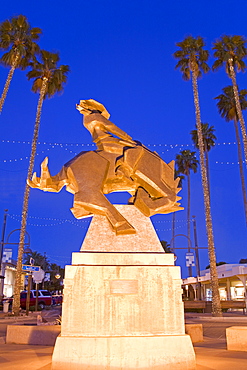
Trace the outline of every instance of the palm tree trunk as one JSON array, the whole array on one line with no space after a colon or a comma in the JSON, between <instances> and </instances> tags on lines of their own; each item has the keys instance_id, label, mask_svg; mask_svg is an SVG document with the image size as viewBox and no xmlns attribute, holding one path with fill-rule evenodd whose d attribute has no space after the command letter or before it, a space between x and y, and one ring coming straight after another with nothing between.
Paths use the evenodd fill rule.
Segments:
<instances>
[{"instance_id":1,"label":"palm tree trunk","mask_svg":"<svg viewBox=\"0 0 247 370\"><path fill-rule=\"evenodd\" d=\"M7 93L9 89L10 84L13 77L13 75L17 65L19 57L19 52L15 57L15 58L12 65L7 77L2 94L0 100L0 114L1 114L3 107L7 94Z\"/></svg>"},{"instance_id":2,"label":"palm tree trunk","mask_svg":"<svg viewBox=\"0 0 247 370\"><path fill-rule=\"evenodd\" d=\"M209 168L209 161L208 152L207 150L203 151L205 152L205 163L206 167L207 179L208 185L209 197L210 199L210 183Z\"/></svg>"},{"instance_id":3,"label":"palm tree trunk","mask_svg":"<svg viewBox=\"0 0 247 370\"><path fill-rule=\"evenodd\" d=\"M243 140L244 150L245 160L245 164L247 164L247 137L245 123L243 116L240 102L239 97L238 89L236 80L236 76L233 64L233 60L231 57L228 61L229 65L230 79L231 77L233 88L234 96L236 104L237 113L240 124L241 131Z\"/></svg>"},{"instance_id":4,"label":"palm tree trunk","mask_svg":"<svg viewBox=\"0 0 247 370\"><path fill-rule=\"evenodd\" d=\"M187 193L187 228L188 246L188 253L190 253L191 242L190 235L190 202L191 204L190 197L191 199L190 192L190 171L188 168L187 183L187 188L188 186ZM192 265L188 266L188 271L189 277L192 277Z\"/></svg>"},{"instance_id":5,"label":"palm tree trunk","mask_svg":"<svg viewBox=\"0 0 247 370\"><path fill-rule=\"evenodd\" d=\"M198 140L200 160L200 165L201 171L204 201L206 224L207 235L208 241L208 251L210 266L211 285L212 291L212 316L222 316L219 291L218 277L216 265L216 259L214 243L213 230L210 201L209 190L207 175L204 157L202 129L201 124L201 119L199 102L199 98L196 73L192 69L192 82L194 99L196 118L196 122L198 133Z\"/></svg>"},{"instance_id":6,"label":"palm tree trunk","mask_svg":"<svg viewBox=\"0 0 247 370\"><path fill-rule=\"evenodd\" d=\"M30 186L26 183L24 194L22 213L21 227L19 245L18 250L18 254L16 274L14 290L14 295L12 311L15 316L19 316L20 300L21 281L22 271L22 263L24 248L24 244L26 229L28 210L29 197L30 193ZM43 81L42 86L40 92L39 98L36 115L32 144L29 165L28 170L27 179L31 179L33 171L36 152L41 115L42 107L44 99L47 86L47 81L46 77Z\"/></svg>"},{"instance_id":7,"label":"palm tree trunk","mask_svg":"<svg viewBox=\"0 0 247 370\"><path fill-rule=\"evenodd\" d=\"M209 183L210 185L209 170L209 163L208 152L209 151L205 150L205 160L206 170L207 176L208 186L210 189Z\"/></svg>"},{"instance_id":8,"label":"palm tree trunk","mask_svg":"<svg viewBox=\"0 0 247 370\"><path fill-rule=\"evenodd\" d=\"M238 125L236 120L234 120L234 125L237 143L238 151L238 155L239 165L240 175L242 190L244 204L245 218L247 224L247 202L246 191L244 175L243 162L241 145L240 138L239 130Z\"/></svg>"}]
</instances>

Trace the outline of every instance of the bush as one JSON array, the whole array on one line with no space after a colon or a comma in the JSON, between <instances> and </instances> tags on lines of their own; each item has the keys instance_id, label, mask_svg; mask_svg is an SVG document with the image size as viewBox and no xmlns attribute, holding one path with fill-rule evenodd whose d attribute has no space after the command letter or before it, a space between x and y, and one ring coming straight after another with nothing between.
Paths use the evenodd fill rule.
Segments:
<instances>
[{"instance_id":1,"label":"bush","mask_svg":"<svg viewBox=\"0 0 247 370\"><path fill-rule=\"evenodd\" d=\"M29 309L30 312L34 312L35 310L35 306L33 305L34 306L30 306ZM38 311L42 311L42 309L38 304L38 309L37 307Z\"/></svg>"},{"instance_id":2,"label":"bush","mask_svg":"<svg viewBox=\"0 0 247 370\"><path fill-rule=\"evenodd\" d=\"M184 309L184 312L197 313L203 313L203 309L199 308L190 308L192 309L186 308L188 309Z\"/></svg>"}]
</instances>

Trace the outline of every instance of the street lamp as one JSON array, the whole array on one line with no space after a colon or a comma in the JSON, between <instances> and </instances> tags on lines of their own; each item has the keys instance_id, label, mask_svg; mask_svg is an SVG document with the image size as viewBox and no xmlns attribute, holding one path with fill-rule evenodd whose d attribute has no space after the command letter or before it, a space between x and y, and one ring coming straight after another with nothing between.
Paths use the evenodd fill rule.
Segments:
<instances>
[{"instance_id":1,"label":"street lamp","mask_svg":"<svg viewBox=\"0 0 247 370\"><path fill-rule=\"evenodd\" d=\"M183 236L183 237L187 238L189 246L188 251L189 253L190 249L193 249L191 240L187 235L183 234L176 234L178 235L173 235L175 236L171 239L170 244L172 247L171 246L172 251L175 249L187 249L187 247L173 247L175 238L179 236ZM188 269L188 273L189 277L192 277L192 266L190 263L187 265Z\"/></svg>"}]
</instances>

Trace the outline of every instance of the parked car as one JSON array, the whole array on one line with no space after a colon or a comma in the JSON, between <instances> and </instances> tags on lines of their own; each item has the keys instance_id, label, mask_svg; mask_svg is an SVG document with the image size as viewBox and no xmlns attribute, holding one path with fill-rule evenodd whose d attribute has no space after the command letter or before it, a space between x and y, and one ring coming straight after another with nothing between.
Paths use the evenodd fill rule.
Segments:
<instances>
[{"instance_id":1,"label":"parked car","mask_svg":"<svg viewBox=\"0 0 247 370\"><path fill-rule=\"evenodd\" d=\"M48 306L51 306L52 304L52 296L50 292L46 290L39 290L38 293L38 305L39 305L41 309L43 309ZM20 294L20 307L23 309L27 308L26 307L27 293L27 291L22 291ZM31 290L30 293L30 302L29 306L35 306L36 300L36 290ZM4 298L3 302L4 301L8 301L10 303L10 307L11 309L13 298L13 297L9 298Z\"/></svg>"}]
</instances>

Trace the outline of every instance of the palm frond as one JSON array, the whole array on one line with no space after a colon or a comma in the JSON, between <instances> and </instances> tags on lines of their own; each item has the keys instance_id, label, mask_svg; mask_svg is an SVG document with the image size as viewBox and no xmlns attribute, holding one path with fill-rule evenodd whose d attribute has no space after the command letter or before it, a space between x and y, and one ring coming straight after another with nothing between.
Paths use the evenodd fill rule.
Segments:
<instances>
[{"instance_id":1,"label":"palm frond","mask_svg":"<svg viewBox=\"0 0 247 370\"><path fill-rule=\"evenodd\" d=\"M176 155L176 166L178 173L184 174L184 175L188 176L190 171L192 170L194 173L198 170L197 169L199 162L196 157L196 152L188 150L182 150L184 151L180 151L180 153Z\"/></svg>"},{"instance_id":2,"label":"palm frond","mask_svg":"<svg viewBox=\"0 0 247 370\"><path fill-rule=\"evenodd\" d=\"M214 127L209 125L208 123L201 123L202 137L203 138L204 150L205 151L209 152L211 149L211 148L215 146L215 142L217 139L214 133L215 131ZM196 126L196 129L191 131L191 137L195 147L198 149L199 149L198 137L198 131Z\"/></svg>"},{"instance_id":3,"label":"palm frond","mask_svg":"<svg viewBox=\"0 0 247 370\"><path fill-rule=\"evenodd\" d=\"M235 99L234 94L233 87L234 86L230 85L222 89L224 93L214 98L218 100L217 104L218 110L222 118L224 118L227 122L233 120L238 121L238 116L237 112ZM239 96L241 109L243 110L247 109L247 99L246 101L247 90L245 89L239 91Z\"/></svg>"},{"instance_id":4,"label":"palm frond","mask_svg":"<svg viewBox=\"0 0 247 370\"><path fill-rule=\"evenodd\" d=\"M34 61L30 63L31 69L27 74L28 79L35 79L33 84L32 91L39 93L42 85L41 81L45 78L47 78L47 89L45 95L45 97L51 98L53 96L57 93L59 94L63 91L64 85L67 81L67 75L70 70L68 65L64 65L56 66L60 59L58 53L54 53L44 50L40 50L39 54Z\"/></svg>"},{"instance_id":5,"label":"palm frond","mask_svg":"<svg viewBox=\"0 0 247 370\"><path fill-rule=\"evenodd\" d=\"M213 43L214 56L217 60L214 63L212 69L216 70L224 64L226 65L226 69L229 74L227 64L229 59L233 59L233 67L239 71L245 71L246 67L245 62L242 60L247 57L247 51L246 44L247 40L242 36L236 35L232 36L224 35L220 37L222 38L217 39L215 43Z\"/></svg>"},{"instance_id":6,"label":"palm frond","mask_svg":"<svg viewBox=\"0 0 247 370\"><path fill-rule=\"evenodd\" d=\"M11 51L11 49L19 53L21 57L16 67L22 69L26 68L29 64L30 59L38 50L38 46L35 41L37 41L41 34L41 28L32 28L28 22L27 18L23 15L19 15L3 22L0 25L0 49L5 50ZM12 66L7 61L8 59L11 63L11 58L7 58L7 55L4 59L5 66L6 65ZM22 59L24 56L27 60Z\"/></svg>"},{"instance_id":7,"label":"palm frond","mask_svg":"<svg viewBox=\"0 0 247 370\"><path fill-rule=\"evenodd\" d=\"M174 58L179 59L179 60L175 67L177 69L181 70L183 79L188 80L191 78L190 73L192 70L196 73L197 77L201 77L202 73L206 73L211 69L206 63L209 57L209 52L203 48L205 46L205 42L201 36L196 37L188 36L181 42L175 43L180 49L173 54Z\"/></svg>"}]
</instances>

